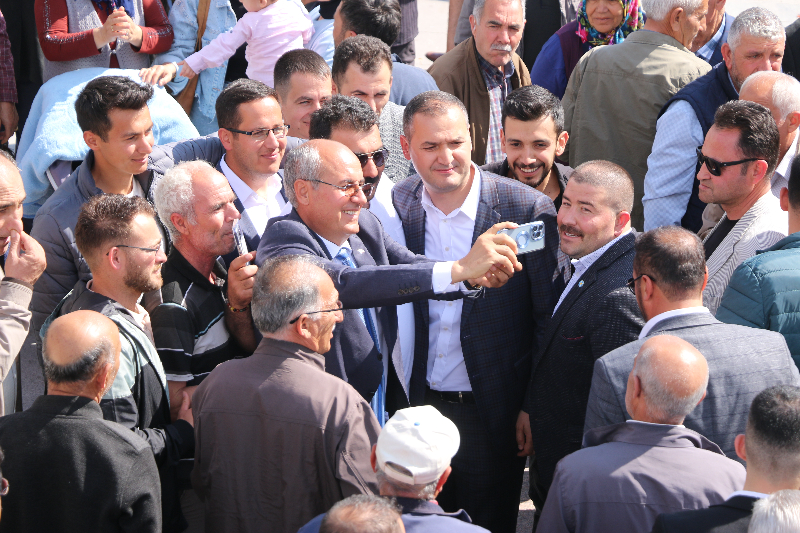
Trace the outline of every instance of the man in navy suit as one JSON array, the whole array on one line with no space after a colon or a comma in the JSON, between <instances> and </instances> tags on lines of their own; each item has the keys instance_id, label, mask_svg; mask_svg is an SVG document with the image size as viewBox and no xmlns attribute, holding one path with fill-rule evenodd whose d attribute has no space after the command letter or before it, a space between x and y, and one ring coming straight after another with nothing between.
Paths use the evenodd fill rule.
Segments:
<instances>
[{"instance_id":1,"label":"man in navy suit","mask_svg":"<svg viewBox=\"0 0 800 533\"><path fill-rule=\"evenodd\" d=\"M467 112L460 100L445 92L431 91L417 95L405 108L402 143L405 156L411 160L419 173L395 184L393 196L410 251L440 260L451 260L461 256L483 232L502 220L522 224L540 220L545 226L544 249L518 256L525 268L501 288L487 289L483 298L451 302L421 302L415 304L416 348L410 389L412 404L431 404L457 425L463 442L452 461L453 473L437 501L446 511L466 510L475 523L495 533L515 531L525 458L518 457L513 428L527 388L532 355L557 298L568 262L558 248L555 207L549 197L518 182L483 171L470 161L471 145Z\"/></svg>"},{"instance_id":2,"label":"man in navy suit","mask_svg":"<svg viewBox=\"0 0 800 533\"><path fill-rule=\"evenodd\" d=\"M632 272L635 237L629 226L634 194L632 179L621 166L606 161L589 161L575 169L565 189L558 219L561 250L572 259L573 275L555 308L534 360L524 408L519 414L516 438L523 453L536 453L531 469L531 496L537 509L542 509L558 461L581 448L583 428L594 362L609 351L636 339L644 323L634 295L625 284Z\"/></svg>"},{"instance_id":3,"label":"man in navy suit","mask_svg":"<svg viewBox=\"0 0 800 533\"><path fill-rule=\"evenodd\" d=\"M271 257L289 254L309 254L318 256L330 272L339 292L345 318L334 334L330 351L326 353L326 371L347 381L369 401L382 389L386 396L386 408L389 412L408 405L402 362L398 345L396 305L434 297L459 298L464 294L481 296L475 285L500 286L521 266L515 258L516 246L508 236L495 234L501 229L514 224L495 224L464 257L448 262L436 262L411 252L387 236L376 216L364 208L370 185L365 184L360 163L352 151L338 142L327 140L314 140L292 150L286 158L284 179L285 191L294 208L290 214L272 220L262 238L257 251L257 261L262 262ZM469 280L471 286L451 295L442 294L449 285ZM373 401L373 406L380 420L380 406Z\"/></svg>"}]
</instances>

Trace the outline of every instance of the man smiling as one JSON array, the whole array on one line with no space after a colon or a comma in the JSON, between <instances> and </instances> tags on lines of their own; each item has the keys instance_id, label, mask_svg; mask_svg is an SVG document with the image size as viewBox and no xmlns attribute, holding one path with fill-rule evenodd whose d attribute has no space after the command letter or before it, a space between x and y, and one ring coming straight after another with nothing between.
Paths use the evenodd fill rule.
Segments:
<instances>
[{"instance_id":1,"label":"man smiling","mask_svg":"<svg viewBox=\"0 0 800 533\"><path fill-rule=\"evenodd\" d=\"M489 172L517 180L546 194L554 203L556 210L560 208L564 189L567 181L572 172L572 168L555 162L556 157L560 156L564 151L569 135L563 128L564 113L560 100L547 90L539 86L534 85L517 89L510 94L504 103L502 117L501 146L506 158L502 161L485 165L480 168Z\"/></svg>"}]
</instances>

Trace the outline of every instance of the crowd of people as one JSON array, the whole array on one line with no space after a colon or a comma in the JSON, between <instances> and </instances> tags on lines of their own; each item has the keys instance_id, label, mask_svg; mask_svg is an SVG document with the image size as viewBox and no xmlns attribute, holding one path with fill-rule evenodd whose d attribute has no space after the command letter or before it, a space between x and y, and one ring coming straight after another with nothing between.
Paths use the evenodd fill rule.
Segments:
<instances>
[{"instance_id":1,"label":"crowd of people","mask_svg":"<svg viewBox=\"0 0 800 533\"><path fill-rule=\"evenodd\" d=\"M523 478L527 476L536 532L800 532L800 20L785 29L777 15L762 6L727 15L724 0L564 0L554 8L521 0L450 0L447 52L433 54L428 72L414 66L417 0L34 0L0 0L0 358L0 530L27 532L471 532L516 533ZM29 357L45 385L22 409L23 357Z\"/></svg>"}]
</instances>

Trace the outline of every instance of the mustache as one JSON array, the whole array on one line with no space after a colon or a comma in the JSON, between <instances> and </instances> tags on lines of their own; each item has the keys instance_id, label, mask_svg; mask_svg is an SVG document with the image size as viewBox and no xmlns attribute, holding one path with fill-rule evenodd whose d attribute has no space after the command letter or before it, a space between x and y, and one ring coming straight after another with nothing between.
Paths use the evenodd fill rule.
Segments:
<instances>
[{"instance_id":1,"label":"mustache","mask_svg":"<svg viewBox=\"0 0 800 533\"><path fill-rule=\"evenodd\" d=\"M536 163L528 165L523 165L516 163L514 165L515 168L528 171L535 170L545 165L541 161L540 163Z\"/></svg>"},{"instance_id":2,"label":"mustache","mask_svg":"<svg viewBox=\"0 0 800 533\"><path fill-rule=\"evenodd\" d=\"M563 225L559 225L559 232L563 232L568 233L581 237L583 236L583 234L577 227L561 224Z\"/></svg>"},{"instance_id":3,"label":"mustache","mask_svg":"<svg viewBox=\"0 0 800 533\"><path fill-rule=\"evenodd\" d=\"M507 44L498 44L494 43L490 46L492 50L497 50L507 52L512 52L513 50L511 46Z\"/></svg>"}]
</instances>

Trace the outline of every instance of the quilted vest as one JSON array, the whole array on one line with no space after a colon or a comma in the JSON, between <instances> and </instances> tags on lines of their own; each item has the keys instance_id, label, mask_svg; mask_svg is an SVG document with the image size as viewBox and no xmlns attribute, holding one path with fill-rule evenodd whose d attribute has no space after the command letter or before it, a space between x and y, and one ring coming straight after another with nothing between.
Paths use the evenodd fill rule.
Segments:
<instances>
[{"instance_id":1,"label":"quilted vest","mask_svg":"<svg viewBox=\"0 0 800 533\"><path fill-rule=\"evenodd\" d=\"M109 68L112 51L108 43L101 48L98 55L67 61L50 61L44 58L44 81L63 73L84 68L94 67ZM68 8L68 32L77 33L103 26L91 0L65 0ZM150 67L150 55L135 52L128 42L118 40L116 48L116 54L121 68L136 69ZM142 0L133 0L134 12L128 14L137 25L144 26L145 24Z\"/></svg>"}]
</instances>

